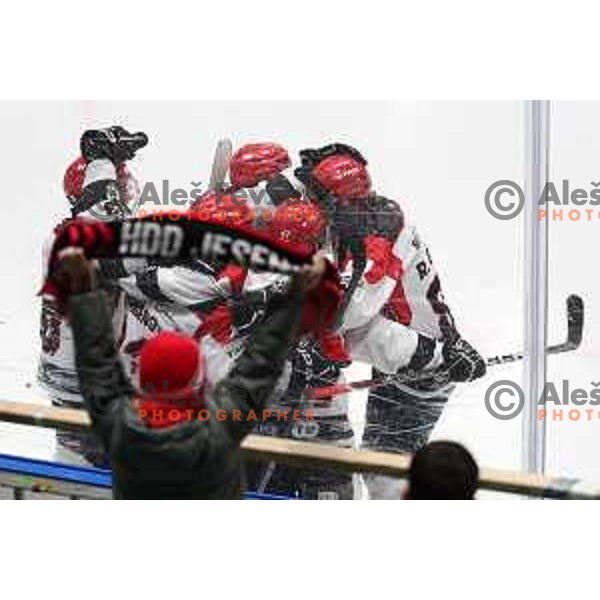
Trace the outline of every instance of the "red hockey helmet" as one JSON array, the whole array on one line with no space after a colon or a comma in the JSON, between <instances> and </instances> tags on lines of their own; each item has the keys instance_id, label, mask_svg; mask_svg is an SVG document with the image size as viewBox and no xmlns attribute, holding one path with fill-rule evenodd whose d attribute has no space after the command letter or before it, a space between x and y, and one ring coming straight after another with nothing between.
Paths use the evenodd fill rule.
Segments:
<instances>
[{"instance_id":1,"label":"red hockey helmet","mask_svg":"<svg viewBox=\"0 0 600 600\"><path fill-rule=\"evenodd\" d=\"M320 209L316 204L295 199L289 199L280 204L268 224L268 231L276 240L299 245L310 244L312 248L317 248L326 226L326 220Z\"/></svg>"},{"instance_id":2,"label":"red hockey helmet","mask_svg":"<svg viewBox=\"0 0 600 600\"><path fill-rule=\"evenodd\" d=\"M288 168L291 164L291 160L287 150L277 143L251 143L240 147L234 154L229 165L231 182L234 187L254 187L261 181L266 180Z\"/></svg>"},{"instance_id":3,"label":"red hockey helmet","mask_svg":"<svg viewBox=\"0 0 600 600\"><path fill-rule=\"evenodd\" d=\"M312 176L329 192L338 199L343 200L354 198L360 198L368 196L371 191L371 180L365 164L350 156L346 155L338 154L326 158L317 164L312 171Z\"/></svg>"},{"instance_id":4,"label":"red hockey helmet","mask_svg":"<svg viewBox=\"0 0 600 600\"><path fill-rule=\"evenodd\" d=\"M71 204L75 204L82 194L86 168L86 162L83 157L79 157L72 162L67 168L64 174L63 185L64 193Z\"/></svg>"},{"instance_id":5,"label":"red hockey helmet","mask_svg":"<svg viewBox=\"0 0 600 600\"><path fill-rule=\"evenodd\" d=\"M75 205L82 195L87 163L83 157L79 157L72 162L66 169L63 179L63 186L64 192L71 205ZM116 167L117 177L117 183L119 190L122 204L128 205L138 200L141 192L139 183L128 167L125 163L121 163Z\"/></svg>"}]
</instances>

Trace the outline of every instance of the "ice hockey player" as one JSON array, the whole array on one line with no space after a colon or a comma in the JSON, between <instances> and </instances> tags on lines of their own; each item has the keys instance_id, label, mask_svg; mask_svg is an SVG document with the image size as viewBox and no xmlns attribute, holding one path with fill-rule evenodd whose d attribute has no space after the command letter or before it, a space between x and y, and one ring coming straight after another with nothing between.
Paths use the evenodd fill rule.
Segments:
<instances>
[{"instance_id":1,"label":"ice hockey player","mask_svg":"<svg viewBox=\"0 0 600 600\"><path fill-rule=\"evenodd\" d=\"M326 222L323 212L317 205L303 200L300 192L291 182L286 171L291 163L289 154L279 143L261 142L242 145L233 155L229 166L230 184L221 192L211 192L195 205L196 210L209 210L229 215L232 220L245 222L265 231L278 240L293 244L307 244L313 248L321 247ZM302 336L290 354L287 369L280 383L289 389L274 405L286 410L299 409L302 414L309 408L313 418L292 423L269 419L258 424L256 430L259 434L349 445L353 444L353 432L347 416L347 398L339 397L327 404L312 405L300 399L304 388L329 385L339 380L341 368L348 364L346 355L340 356L335 336L323 331L318 335ZM256 491L306 498L330 497L353 498L352 477L329 469L297 469L284 464L260 461L248 461L249 486ZM221 338L231 356L235 356L243 347L247 336L259 322L268 299L282 291L285 280L276 274L244 272L238 280L239 289L227 301L228 310L216 309L222 325L217 328L228 333Z\"/></svg>"},{"instance_id":2,"label":"ice hockey player","mask_svg":"<svg viewBox=\"0 0 600 600\"><path fill-rule=\"evenodd\" d=\"M229 351L230 356L237 356L242 346L242 341L252 323L258 322L268 296L261 291L241 294L247 272L239 266L208 263L197 260L182 261L162 261L149 264L144 267L120 264L111 274L110 284L126 292L129 306L126 334L123 345L123 354L131 374L135 371L138 353L145 340L160 331L169 330L181 332L193 337L203 344L212 345L215 340ZM256 225L260 211L270 205L271 199L262 189L252 190L243 188L242 183L258 186L260 182L266 182L291 164L286 150L277 144L260 143L243 146L236 153L231 162L232 183L224 186L222 181L216 189L210 190L190 206L190 210L222 219L225 224L230 223ZM244 167L247 161L255 165L255 179L250 180L250 171ZM261 274L264 280L273 280L278 278L271 274ZM252 307L260 305L262 311L254 311Z\"/></svg>"},{"instance_id":3,"label":"ice hockey player","mask_svg":"<svg viewBox=\"0 0 600 600\"><path fill-rule=\"evenodd\" d=\"M257 142L240 146L233 155L228 166L230 182L224 182L222 188L211 190L192 205L190 210L206 214L215 215L226 223L244 224L264 230L278 204L291 198L299 198L300 194L285 177L284 172L292 164L287 150L279 144L271 142ZM233 357L239 352L245 338L254 324L258 323L268 298L282 289L282 277L272 273L254 273L233 265L213 265L216 278L229 293L222 294L223 304L215 303L215 313L210 315L202 331L212 332L225 346Z\"/></svg>"},{"instance_id":4,"label":"ice hockey player","mask_svg":"<svg viewBox=\"0 0 600 600\"><path fill-rule=\"evenodd\" d=\"M81 157L75 160L66 170L63 182L64 192L70 204L71 216L83 216L94 219L110 219L128 216L137 198L139 187L127 164L148 141L144 133L131 134L120 126L113 126L106 129L85 131L81 139ZM41 345L38 372L38 383L48 393L53 405L74 408L83 407L74 361L72 334L69 324L59 310L55 300L42 298L40 329ZM105 466L106 460L96 438L92 435L58 431L59 459L66 460L61 454L60 447L71 450L97 466ZM110 295L112 324L116 339L120 338L126 320L126 308L123 294L115 293ZM112 261L101 261L101 266L109 271L115 270ZM50 250L46 246L44 255ZM44 264L48 261L45 255Z\"/></svg>"},{"instance_id":5,"label":"ice hockey player","mask_svg":"<svg viewBox=\"0 0 600 600\"><path fill-rule=\"evenodd\" d=\"M340 270L347 283L346 294L338 324L344 336L346 352L354 359L372 364L374 374L385 383L371 387L369 394L362 447L383 451L414 452L427 442L455 383L475 380L485 374L485 363L479 354L459 333L442 293L440 278L434 266L429 250L396 202L374 192L366 161L357 150L347 145L338 143L301 152L302 165L295 174L307 187L310 196L324 207L329 217ZM371 498L399 497L399 483L386 477L365 477ZM414 383L404 381L410 373L415 375ZM423 372L438 374L423 378Z\"/></svg>"},{"instance_id":6,"label":"ice hockey player","mask_svg":"<svg viewBox=\"0 0 600 600\"><path fill-rule=\"evenodd\" d=\"M306 295L317 287L326 271L326 261L317 254L312 265L305 267L292 278L287 294L270 301L264 318L227 376L210 389L205 385L203 359L197 343L188 337L170 332L160 334L147 342L141 352L138 385L134 386L124 373L111 330L104 292L95 290L93 267L80 249L66 248L59 256L61 267L56 278L68 300L68 314L73 327L76 361L83 396L94 427L111 459L114 497L122 499L218 499L239 498L244 489L239 444L256 423L249 415L262 412L282 371L285 358L300 326Z\"/></svg>"},{"instance_id":7,"label":"ice hockey player","mask_svg":"<svg viewBox=\"0 0 600 600\"><path fill-rule=\"evenodd\" d=\"M250 302L255 295L240 294L246 274L242 268L231 265L208 264L200 260L170 261L116 260L100 262L103 289L124 292L127 302L127 316L121 348L128 375L136 374L139 353L146 340L161 331L177 331L192 337L203 346L203 355L208 358L214 367L208 370L216 375L225 373L229 366L229 358L223 351L224 344L230 351L232 338L240 341L249 325L248 318L256 322L259 315L251 310ZM220 188L209 192L191 209L222 215L224 221L255 223L243 217L244 211L251 208L252 196L247 204L236 199L234 204L229 202L231 195ZM275 144L256 144L251 147L260 152L262 161L258 167L257 177L268 179L289 162L289 157L283 148ZM240 181L248 182L248 174L236 159L232 162L234 179L238 190ZM257 204L264 206L271 200L257 191ZM245 159L256 162L256 154L242 149ZM235 353L229 353L235 356L242 347L237 343ZM224 310L226 305L236 307L234 311ZM261 293L261 301L268 297ZM232 314L239 318L231 320Z\"/></svg>"},{"instance_id":8,"label":"ice hockey player","mask_svg":"<svg viewBox=\"0 0 600 600\"><path fill-rule=\"evenodd\" d=\"M346 355L339 355L339 348L335 337L330 331L322 329L300 338L289 357L291 369L289 384L286 392L275 406L286 410L297 409L302 416L310 412L311 417L292 423L271 419L259 424L256 431L260 434L308 441L324 442L349 447L353 445L354 433L348 418L348 396L340 395L326 402L313 403L303 399L303 393L306 388L332 385L340 380L341 369L349 364ZM307 499L352 499L354 495L352 476L334 469L322 468L293 467L284 463L266 462L256 462L249 466L249 480L257 491ZM308 244L314 248L321 247L326 221L320 208L315 204L294 199L280 203L266 229L276 239L299 245Z\"/></svg>"}]
</instances>

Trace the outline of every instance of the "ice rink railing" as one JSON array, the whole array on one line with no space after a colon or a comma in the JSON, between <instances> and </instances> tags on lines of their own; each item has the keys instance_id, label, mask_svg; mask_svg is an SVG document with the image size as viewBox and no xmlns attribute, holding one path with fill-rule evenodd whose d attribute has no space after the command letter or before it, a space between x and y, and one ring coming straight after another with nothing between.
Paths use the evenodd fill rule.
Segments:
<instances>
[{"instance_id":1,"label":"ice rink railing","mask_svg":"<svg viewBox=\"0 0 600 600\"><path fill-rule=\"evenodd\" d=\"M408 455L338 447L326 444L255 435L249 435L242 444L243 452L255 458L267 459L295 465L315 467L328 467L347 472L375 473L400 478L406 477L410 463ZM566 499L600 499L600 485L567 476L549 476L515 471L481 468L479 489L543 498ZM0 401L0 421L26 425L80 431L88 430L90 426L89 416L84 411L31 404Z\"/></svg>"}]
</instances>

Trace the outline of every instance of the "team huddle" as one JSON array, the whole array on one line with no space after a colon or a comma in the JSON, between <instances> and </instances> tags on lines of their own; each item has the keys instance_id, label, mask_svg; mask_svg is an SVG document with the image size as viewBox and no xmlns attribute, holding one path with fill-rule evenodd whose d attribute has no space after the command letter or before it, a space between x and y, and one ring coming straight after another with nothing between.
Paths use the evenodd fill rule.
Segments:
<instances>
[{"instance_id":1,"label":"team huddle","mask_svg":"<svg viewBox=\"0 0 600 600\"><path fill-rule=\"evenodd\" d=\"M223 223L242 224L281 244L324 254L339 284L340 298L334 318L324 327L308 326L291 350L268 404L269 409L254 427L258 434L348 445L356 444L348 415L348 394L335 392L335 385L343 380L343 370L356 360L373 367L361 448L412 453L426 444L456 382L468 382L485 375L485 361L460 334L442 292L440 279L428 249L398 203L374 191L366 159L354 148L340 142L301 151L296 165L282 144L250 142L220 161L225 173L211 177L209 188L186 208L188 214L218 214ZM113 333L124 369L133 382L140 376L140 355L150 352L148 340L159 332L181 332L196 343L206 386L214 388L244 351L254 331L260 327L270 302L286 293L289 276L222 260L164 258L101 258L96 261L98 285L109 298ZM135 218L141 189L128 165L148 143L147 136L117 127L86 131L81 138L81 156L65 170L64 188L72 217L96 220ZM82 397L75 363L72 328L55 298L42 298L39 380L55 405L81 408ZM334 470L301 468L250 460L246 465L247 486L252 490L305 498L353 498L352 477ZM59 442L98 466L106 465L105 452L94 435L57 432ZM396 497L397 485L387 477L369 476L365 480L371 498ZM307 392L332 387L331 394L315 402ZM276 411L295 411L299 418L282 420Z\"/></svg>"}]
</instances>

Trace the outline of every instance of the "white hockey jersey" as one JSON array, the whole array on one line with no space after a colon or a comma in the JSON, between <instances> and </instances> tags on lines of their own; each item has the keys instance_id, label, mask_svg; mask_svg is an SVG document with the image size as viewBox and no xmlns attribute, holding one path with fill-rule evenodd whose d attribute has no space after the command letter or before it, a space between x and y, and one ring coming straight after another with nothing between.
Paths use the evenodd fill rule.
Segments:
<instances>
[{"instance_id":1,"label":"white hockey jersey","mask_svg":"<svg viewBox=\"0 0 600 600\"><path fill-rule=\"evenodd\" d=\"M72 331L67 318L59 311L56 302L50 299L44 298L42 302L40 322L40 329L41 347L38 366L38 382L54 404L70 404L80 406L82 402L77 374L75 366L74 349ZM123 294L114 294L110 297L112 312L113 332L117 341L123 338L126 313L125 298Z\"/></svg>"},{"instance_id":2,"label":"white hockey jersey","mask_svg":"<svg viewBox=\"0 0 600 600\"><path fill-rule=\"evenodd\" d=\"M231 294L231 281L226 277L217 279L209 267L198 261L194 261L181 265L165 266L149 265L128 276L115 279L112 283L126 294L128 310L124 339L121 348L128 373L133 376L137 369L137 356L142 345L148 338L162 330L177 331L199 340L203 337L202 330L204 318L212 308L221 303Z\"/></svg>"}]
</instances>

